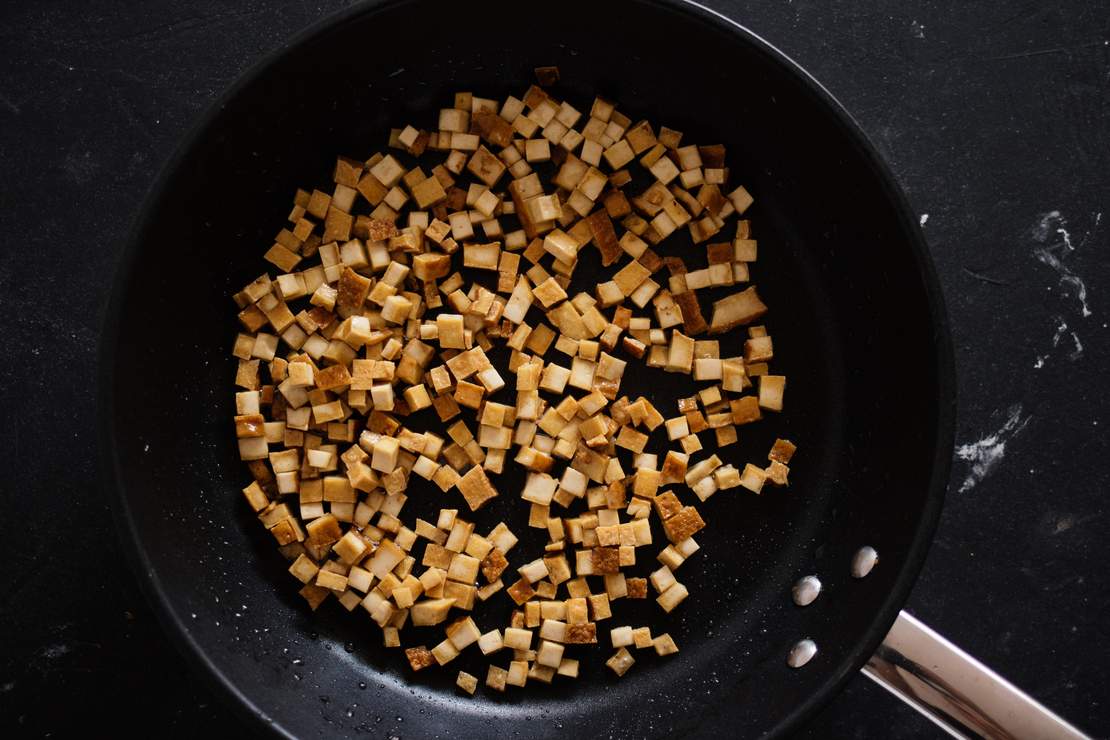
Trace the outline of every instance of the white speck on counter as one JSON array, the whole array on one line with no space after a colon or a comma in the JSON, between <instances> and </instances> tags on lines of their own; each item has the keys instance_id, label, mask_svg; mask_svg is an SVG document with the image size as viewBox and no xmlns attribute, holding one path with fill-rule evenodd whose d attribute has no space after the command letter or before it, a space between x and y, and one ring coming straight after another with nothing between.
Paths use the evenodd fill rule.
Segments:
<instances>
[{"instance_id":1,"label":"white speck on counter","mask_svg":"<svg viewBox=\"0 0 1110 740\"><path fill-rule=\"evenodd\" d=\"M916 20L912 20L910 27L911 33L915 38L924 39L925 37L925 26Z\"/></svg>"},{"instance_id":2,"label":"white speck on counter","mask_svg":"<svg viewBox=\"0 0 1110 740\"><path fill-rule=\"evenodd\" d=\"M929 218L929 214L925 213L921 215L919 221L919 225L923 227L927 222Z\"/></svg>"},{"instance_id":3,"label":"white speck on counter","mask_svg":"<svg viewBox=\"0 0 1110 740\"><path fill-rule=\"evenodd\" d=\"M1004 457L1007 443L1023 430L1031 419L1031 415L1022 417L1023 407L1020 402L1010 407L1008 418L1001 428L975 442L959 446L955 451L956 457L970 463L969 471L959 489L961 493L972 489L994 470Z\"/></svg>"}]
</instances>

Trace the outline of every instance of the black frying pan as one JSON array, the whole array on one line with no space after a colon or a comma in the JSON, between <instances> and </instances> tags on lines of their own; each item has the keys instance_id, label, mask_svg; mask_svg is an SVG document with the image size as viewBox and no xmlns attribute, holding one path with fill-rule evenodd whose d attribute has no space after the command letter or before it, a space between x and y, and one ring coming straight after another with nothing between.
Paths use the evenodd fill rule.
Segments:
<instances>
[{"instance_id":1,"label":"black frying pan","mask_svg":"<svg viewBox=\"0 0 1110 740\"><path fill-rule=\"evenodd\" d=\"M297 736L374 734L466 736L581 734L628 737L709 733L775 734L798 724L834 693L876 648L911 588L936 523L948 471L954 412L952 357L940 292L914 217L874 149L831 95L771 46L723 18L691 4L567 1L551 5L402 2L360 6L305 33L250 72L210 110L162 173L139 218L117 280L102 358L103 433L109 476L139 572L170 634L254 725ZM776 435L798 442L791 487L757 495L723 491L702 507L709 522L698 553L679 572L692 597L665 620L654 604L618 602L617 623L665 624L683 651L666 660L638 651L635 669L618 681L601 666L608 649L593 651L579 681L463 699L451 686L457 668L483 676L485 661L472 649L446 670L412 675L397 651L386 651L365 613L348 614L334 603L309 614L272 542L243 503L238 490L248 481L231 436L234 316L229 295L261 272L260 255L288 212L294 187L327 183L336 153L365 157L383 146L389 126L424 121L458 89L498 98L523 91L535 65L558 64L564 80L553 94L587 105L596 92L614 98L633 120L644 117L684 131L693 142L727 144L732 171L758 198L751 214L761 248L754 279L769 306L778 366L789 378L786 414L741 431L741 443L727 452L734 462L760 461ZM631 377L664 409L688 382L671 375ZM509 476L485 526L503 516L517 532L527 528ZM818 573L826 588L813 606L794 607L790 586L806 573ZM877 548L882 561L866 580L849 576L851 556L864 544ZM786 667L785 655L804 636L817 642L819 654L800 670ZM410 507L416 513L446 505L443 494L412 492Z\"/></svg>"}]
</instances>

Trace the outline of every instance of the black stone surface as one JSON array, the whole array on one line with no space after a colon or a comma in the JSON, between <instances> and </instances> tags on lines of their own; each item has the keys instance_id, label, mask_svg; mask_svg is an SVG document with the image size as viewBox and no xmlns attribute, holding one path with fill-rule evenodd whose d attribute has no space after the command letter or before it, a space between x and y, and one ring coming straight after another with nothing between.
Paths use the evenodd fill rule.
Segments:
<instances>
[{"instance_id":1,"label":"black stone surface","mask_svg":"<svg viewBox=\"0 0 1110 740\"><path fill-rule=\"evenodd\" d=\"M1108 612L1110 583L1102 552L1110 537L1106 492L1110 479L1107 301L1110 277L1110 13L1104 2L922 3L757 0L707 3L753 29L803 65L851 111L891 164L922 220L946 294L957 353L960 407L955 470L938 536L907 608L1047 704L1097 736L1110 733ZM0 364L0 448L5 454L0 516L6 527L0 582L0 735L54 736L141 723L167 736L238 732L236 721L202 682L190 675L165 638L122 560L108 506L96 485L94 372L101 314L122 241L145 190L192 120L243 70L312 22L347 4L267 1L9 2L0 8L0 319L7 355ZM807 737L932 737L938 730L860 676L800 734Z\"/></svg>"}]
</instances>

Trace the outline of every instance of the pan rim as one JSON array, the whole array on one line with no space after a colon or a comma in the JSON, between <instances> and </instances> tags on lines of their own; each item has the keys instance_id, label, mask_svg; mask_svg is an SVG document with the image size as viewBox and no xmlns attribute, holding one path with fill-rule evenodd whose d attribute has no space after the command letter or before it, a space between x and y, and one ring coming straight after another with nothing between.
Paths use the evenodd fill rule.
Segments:
<instances>
[{"instance_id":1,"label":"pan rim","mask_svg":"<svg viewBox=\"0 0 1110 740\"><path fill-rule=\"evenodd\" d=\"M899 575L862 636L821 685L767 732L768 736L781 736L799 727L830 701L875 651L905 603L921 571L938 524L951 469L957 404L954 356L949 321L940 283L920 226L906 196L890 168L859 123L827 88L785 53L742 24L693 0L640 0L646 4L662 7L705 21L735 37L792 74L801 87L829 112L829 124L839 124L895 207L924 288L934 332L935 368L938 389L937 420L933 462L924 505ZM272 735L292 738L292 734L254 702L220 669L194 637L181 614L171 606L169 596L145 549L140 544L138 529L121 484L122 478L114 442L112 366L118 344L122 298L140 249L140 237L149 224L153 204L161 199L172 177L194 145L227 104L279 62L290 51L360 15L383 10L414 0L368 0L320 18L271 50L244 71L191 124L157 174L133 218L114 275L102 325L97 375L100 482L111 505L115 525L127 560L166 635L190 665L247 725Z\"/></svg>"}]
</instances>

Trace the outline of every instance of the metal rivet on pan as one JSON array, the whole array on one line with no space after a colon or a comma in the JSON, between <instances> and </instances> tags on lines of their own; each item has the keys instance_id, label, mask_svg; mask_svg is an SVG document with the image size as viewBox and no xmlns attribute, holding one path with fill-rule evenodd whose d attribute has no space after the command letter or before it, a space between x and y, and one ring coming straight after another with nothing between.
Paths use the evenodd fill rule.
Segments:
<instances>
[{"instance_id":1,"label":"metal rivet on pan","mask_svg":"<svg viewBox=\"0 0 1110 740\"><path fill-rule=\"evenodd\" d=\"M864 546L857 551L853 558L851 568L851 575L855 578L863 578L867 576L878 562L879 558L877 551L872 546Z\"/></svg>"},{"instance_id":2,"label":"metal rivet on pan","mask_svg":"<svg viewBox=\"0 0 1110 740\"><path fill-rule=\"evenodd\" d=\"M817 654L817 644L812 640L807 638L801 640L794 645L787 656L787 664L793 668L800 668L809 662Z\"/></svg>"},{"instance_id":3,"label":"metal rivet on pan","mask_svg":"<svg viewBox=\"0 0 1110 740\"><path fill-rule=\"evenodd\" d=\"M793 588L792 592L794 603L799 606L807 606L815 601L821 591L822 587L821 581L815 575L809 575L803 577L797 581Z\"/></svg>"}]
</instances>

